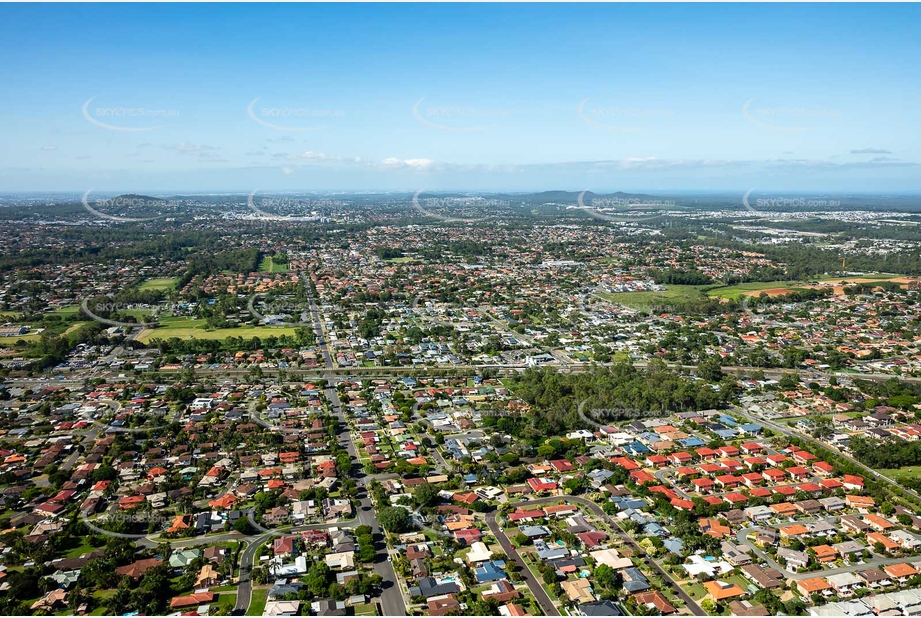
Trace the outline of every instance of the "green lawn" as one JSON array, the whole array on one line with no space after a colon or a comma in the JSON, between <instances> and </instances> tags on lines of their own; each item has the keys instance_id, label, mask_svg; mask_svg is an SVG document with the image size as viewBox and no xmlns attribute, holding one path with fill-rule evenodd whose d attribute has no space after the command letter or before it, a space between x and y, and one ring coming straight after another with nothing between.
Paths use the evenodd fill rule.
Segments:
<instances>
[{"instance_id":1,"label":"green lawn","mask_svg":"<svg viewBox=\"0 0 921 618\"><path fill-rule=\"evenodd\" d=\"M688 300L699 298L703 295L705 290L714 286L676 285L668 285L664 291L625 292L619 293L602 293L597 295L603 299L636 309L647 309L653 305L662 303L666 301L675 299Z\"/></svg>"},{"instance_id":2,"label":"green lawn","mask_svg":"<svg viewBox=\"0 0 921 618\"><path fill-rule=\"evenodd\" d=\"M799 281L773 281L771 282L758 282L737 284L732 286L724 286L711 289L707 291L707 296L731 299L737 299L741 296L755 294L764 290L779 289L802 290L805 282Z\"/></svg>"},{"instance_id":3,"label":"green lawn","mask_svg":"<svg viewBox=\"0 0 921 618\"><path fill-rule=\"evenodd\" d=\"M243 326L235 328L219 329L208 331L205 327L205 319L177 317L179 318L165 318L159 321L160 326L153 329L145 329L137 339L145 344L154 338L167 339L174 337L182 339L225 339L229 337L241 337L247 339L257 337L279 336L283 334L294 335L297 327L255 326Z\"/></svg>"},{"instance_id":4,"label":"green lawn","mask_svg":"<svg viewBox=\"0 0 921 618\"><path fill-rule=\"evenodd\" d=\"M778 289L803 290L809 281L799 281L780 281L744 283L728 286L714 284L697 286L693 285L667 285L664 291L609 293L597 294L602 298L629 307L642 310L671 299L691 300L704 296L737 299L745 294L757 293L762 290ZM827 277L814 279L814 281L829 282L889 281L900 277L900 275L879 274L850 277Z\"/></svg>"},{"instance_id":5,"label":"green lawn","mask_svg":"<svg viewBox=\"0 0 921 618\"><path fill-rule=\"evenodd\" d=\"M100 616L107 615L107 609L101 604L107 599L111 597L116 593L116 589L108 589L104 590L98 590L93 593L93 597L96 601L98 606L88 614L92 616Z\"/></svg>"},{"instance_id":6,"label":"green lawn","mask_svg":"<svg viewBox=\"0 0 921 618\"><path fill-rule=\"evenodd\" d=\"M246 613L247 616L262 616L264 610L267 602L267 598L269 589L267 588L258 589L253 589L250 604Z\"/></svg>"},{"instance_id":7,"label":"green lawn","mask_svg":"<svg viewBox=\"0 0 921 618\"><path fill-rule=\"evenodd\" d=\"M221 592L217 597L216 604L220 607L228 609L223 615L230 615L235 607L237 597L236 593L231 593Z\"/></svg>"},{"instance_id":8,"label":"green lawn","mask_svg":"<svg viewBox=\"0 0 921 618\"><path fill-rule=\"evenodd\" d=\"M694 584L690 585L684 585L683 587L688 594L697 602L705 596L706 596L707 592L703 585L695 582Z\"/></svg>"},{"instance_id":9,"label":"green lawn","mask_svg":"<svg viewBox=\"0 0 921 618\"><path fill-rule=\"evenodd\" d=\"M139 287L140 290L170 290L174 289L178 280L177 278L154 278L144 281Z\"/></svg>"},{"instance_id":10,"label":"green lawn","mask_svg":"<svg viewBox=\"0 0 921 618\"><path fill-rule=\"evenodd\" d=\"M259 272L267 272L271 273L276 272L286 272L288 269L288 264L284 263L281 264L275 263L272 257L266 256L261 260L259 267Z\"/></svg>"},{"instance_id":11,"label":"green lawn","mask_svg":"<svg viewBox=\"0 0 921 618\"><path fill-rule=\"evenodd\" d=\"M62 315L70 315L78 313L80 310L80 305L72 305L70 306L62 307L54 310L51 314Z\"/></svg>"},{"instance_id":12,"label":"green lawn","mask_svg":"<svg viewBox=\"0 0 921 618\"><path fill-rule=\"evenodd\" d=\"M11 345L21 340L27 342L34 341L38 341L42 335L34 334L30 335L24 335L9 337L0 337L0 345Z\"/></svg>"},{"instance_id":13,"label":"green lawn","mask_svg":"<svg viewBox=\"0 0 921 618\"><path fill-rule=\"evenodd\" d=\"M372 603L362 604L353 606L354 611L356 616L377 616L377 609L376 605Z\"/></svg>"},{"instance_id":14,"label":"green lawn","mask_svg":"<svg viewBox=\"0 0 921 618\"><path fill-rule=\"evenodd\" d=\"M805 290L809 282L805 280L758 282L744 283L728 286L713 287L706 292L711 297L716 296L724 298L736 299L743 294L772 289L787 289L793 291ZM849 277L821 277L810 280L827 283L890 281L901 277L901 275L880 274Z\"/></svg>"},{"instance_id":15,"label":"green lawn","mask_svg":"<svg viewBox=\"0 0 921 618\"><path fill-rule=\"evenodd\" d=\"M879 469L878 471L882 474L892 479L896 480L900 477L916 477L921 476L921 466L904 466L904 467L893 469Z\"/></svg>"},{"instance_id":16,"label":"green lawn","mask_svg":"<svg viewBox=\"0 0 921 618\"><path fill-rule=\"evenodd\" d=\"M7 337L0 337L0 345L11 345L21 340L27 342L40 340L43 335L61 334L59 328L51 329L46 328L46 330L42 333L36 333ZM79 322L69 326L67 329L63 331L63 334L68 334L76 330L87 323L85 322Z\"/></svg>"},{"instance_id":17,"label":"green lawn","mask_svg":"<svg viewBox=\"0 0 921 618\"><path fill-rule=\"evenodd\" d=\"M875 274L868 274L856 276L840 277L821 277L814 280L825 282L837 282L850 281L871 280L869 281L878 280L888 280L905 276L891 273L877 273Z\"/></svg>"},{"instance_id":18,"label":"green lawn","mask_svg":"<svg viewBox=\"0 0 921 618\"><path fill-rule=\"evenodd\" d=\"M151 314L153 310L139 309L129 309L120 311L119 313L125 315L129 315L141 321L146 320Z\"/></svg>"},{"instance_id":19,"label":"green lawn","mask_svg":"<svg viewBox=\"0 0 921 618\"><path fill-rule=\"evenodd\" d=\"M65 555L66 558L77 558L86 553L92 552L100 548L91 546L88 541L90 537L83 536L74 540L79 540L79 544L73 548L68 550Z\"/></svg>"}]
</instances>

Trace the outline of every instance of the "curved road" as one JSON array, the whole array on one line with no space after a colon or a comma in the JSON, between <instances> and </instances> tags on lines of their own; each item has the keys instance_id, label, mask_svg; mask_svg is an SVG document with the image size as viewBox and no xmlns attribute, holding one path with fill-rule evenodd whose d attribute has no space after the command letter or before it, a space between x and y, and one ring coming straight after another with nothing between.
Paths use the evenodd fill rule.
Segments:
<instances>
[{"instance_id":1,"label":"curved road","mask_svg":"<svg viewBox=\"0 0 921 618\"><path fill-rule=\"evenodd\" d=\"M265 533L251 541L241 555L240 564L240 573L238 581L236 604L235 603L234 613L240 615L245 615L251 602L252 592L252 588L251 573L255 563L257 553L260 547L276 534L274 533Z\"/></svg>"}]
</instances>

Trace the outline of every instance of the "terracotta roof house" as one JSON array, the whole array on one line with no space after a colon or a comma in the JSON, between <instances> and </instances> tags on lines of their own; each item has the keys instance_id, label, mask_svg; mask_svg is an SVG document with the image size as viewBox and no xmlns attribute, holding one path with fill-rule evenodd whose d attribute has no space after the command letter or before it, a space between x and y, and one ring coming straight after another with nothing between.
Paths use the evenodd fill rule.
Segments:
<instances>
[{"instance_id":1,"label":"terracotta roof house","mask_svg":"<svg viewBox=\"0 0 921 618\"><path fill-rule=\"evenodd\" d=\"M657 609L660 615L669 615L677 612L676 608L668 602L668 600L659 591L650 591L636 594L635 593L634 598L638 604L643 605L650 609L654 608Z\"/></svg>"},{"instance_id":2,"label":"terracotta roof house","mask_svg":"<svg viewBox=\"0 0 921 618\"><path fill-rule=\"evenodd\" d=\"M720 601L746 595L745 591L735 583L723 582L716 580L704 582L704 587L707 591L709 597L716 601Z\"/></svg>"},{"instance_id":3,"label":"terracotta roof house","mask_svg":"<svg viewBox=\"0 0 921 618\"><path fill-rule=\"evenodd\" d=\"M147 570L158 566L163 563L163 560L158 558L152 558L148 559L138 560L128 565L116 568L115 571L117 574L131 577L133 579L139 579Z\"/></svg>"},{"instance_id":4,"label":"terracotta roof house","mask_svg":"<svg viewBox=\"0 0 921 618\"><path fill-rule=\"evenodd\" d=\"M214 599L216 595L212 592L201 592L183 596L175 597L171 600L170 608L174 609L201 605L211 603Z\"/></svg>"}]
</instances>

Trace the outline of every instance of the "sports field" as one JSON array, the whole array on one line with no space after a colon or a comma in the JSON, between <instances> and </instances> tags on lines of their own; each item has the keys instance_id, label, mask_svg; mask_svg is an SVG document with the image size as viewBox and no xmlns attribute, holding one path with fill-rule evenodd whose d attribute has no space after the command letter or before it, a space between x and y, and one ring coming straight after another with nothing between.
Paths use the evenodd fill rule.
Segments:
<instances>
[{"instance_id":1,"label":"sports field","mask_svg":"<svg viewBox=\"0 0 921 618\"><path fill-rule=\"evenodd\" d=\"M288 271L288 264L283 264L275 263L272 257L266 256L261 260L259 267L259 271L272 273L277 272L284 272Z\"/></svg>"},{"instance_id":2,"label":"sports field","mask_svg":"<svg viewBox=\"0 0 921 618\"><path fill-rule=\"evenodd\" d=\"M729 299L738 299L742 296L758 296L762 291L770 295L776 295L785 294L797 290L805 289L806 282L796 281L774 281L770 282L761 282L745 283L728 286L723 286L712 288L707 291L707 295L711 297L717 297Z\"/></svg>"},{"instance_id":3,"label":"sports field","mask_svg":"<svg viewBox=\"0 0 921 618\"><path fill-rule=\"evenodd\" d=\"M44 331L46 332L7 337L0 337L0 345L9 345L14 344L18 341L22 340L27 342L32 341L37 341L41 338L43 334L50 335L55 331ZM76 330L85 324L87 322L79 322L69 326L62 334L69 334Z\"/></svg>"},{"instance_id":4,"label":"sports field","mask_svg":"<svg viewBox=\"0 0 921 618\"><path fill-rule=\"evenodd\" d=\"M143 282L139 287L140 290L171 290L175 288L178 279L174 278L155 278L153 279L149 279Z\"/></svg>"},{"instance_id":5,"label":"sports field","mask_svg":"<svg viewBox=\"0 0 921 618\"><path fill-rule=\"evenodd\" d=\"M644 291L638 292L604 293L598 295L606 300L639 310L644 310L656 305L660 305L677 299L682 300L689 300L702 297L703 291L713 286L677 285L668 285L664 291Z\"/></svg>"},{"instance_id":6,"label":"sports field","mask_svg":"<svg viewBox=\"0 0 921 618\"><path fill-rule=\"evenodd\" d=\"M671 300L692 300L704 296L738 300L744 296L758 296L763 292L771 296L776 296L804 290L816 288L815 282L824 284L835 283L842 284L834 287L836 293L840 293L844 283L879 282L891 281L906 286L912 280L900 275L872 274L849 277L824 277L811 280L758 282L744 283L726 286L716 284L702 285L666 285L666 290L662 291L611 293L597 294L601 298L635 309L644 310L654 305L662 305Z\"/></svg>"},{"instance_id":7,"label":"sports field","mask_svg":"<svg viewBox=\"0 0 921 618\"><path fill-rule=\"evenodd\" d=\"M296 332L296 327L250 326L244 326L233 328L206 330L204 319L179 317L161 319L159 327L152 329L144 329L137 338L141 342L146 343L155 338L164 339L169 339L174 337L182 339L225 339L229 337L241 337L245 339L260 337L279 336L283 334L292 335Z\"/></svg>"}]
</instances>

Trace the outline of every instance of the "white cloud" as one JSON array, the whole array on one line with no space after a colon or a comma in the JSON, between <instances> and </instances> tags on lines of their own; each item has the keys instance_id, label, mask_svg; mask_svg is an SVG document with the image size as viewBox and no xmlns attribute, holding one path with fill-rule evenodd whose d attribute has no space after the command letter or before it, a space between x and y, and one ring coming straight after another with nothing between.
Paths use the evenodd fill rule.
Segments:
<instances>
[{"instance_id":1,"label":"white cloud","mask_svg":"<svg viewBox=\"0 0 921 618\"><path fill-rule=\"evenodd\" d=\"M194 144L181 142L170 146L164 146L164 148L173 150L182 153L188 153L210 151L217 150L217 147L208 145Z\"/></svg>"},{"instance_id":2,"label":"white cloud","mask_svg":"<svg viewBox=\"0 0 921 618\"><path fill-rule=\"evenodd\" d=\"M343 157L336 155L330 155L326 153L310 151L306 151L302 153L295 153L283 155L288 160L313 161L313 162L320 161L344 161Z\"/></svg>"},{"instance_id":3,"label":"white cloud","mask_svg":"<svg viewBox=\"0 0 921 618\"><path fill-rule=\"evenodd\" d=\"M424 158L400 159L393 157L384 158L380 163L380 167L391 168L404 168L418 170L425 170L432 169L435 165L435 161Z\"/></svg>"}]
</instances>

